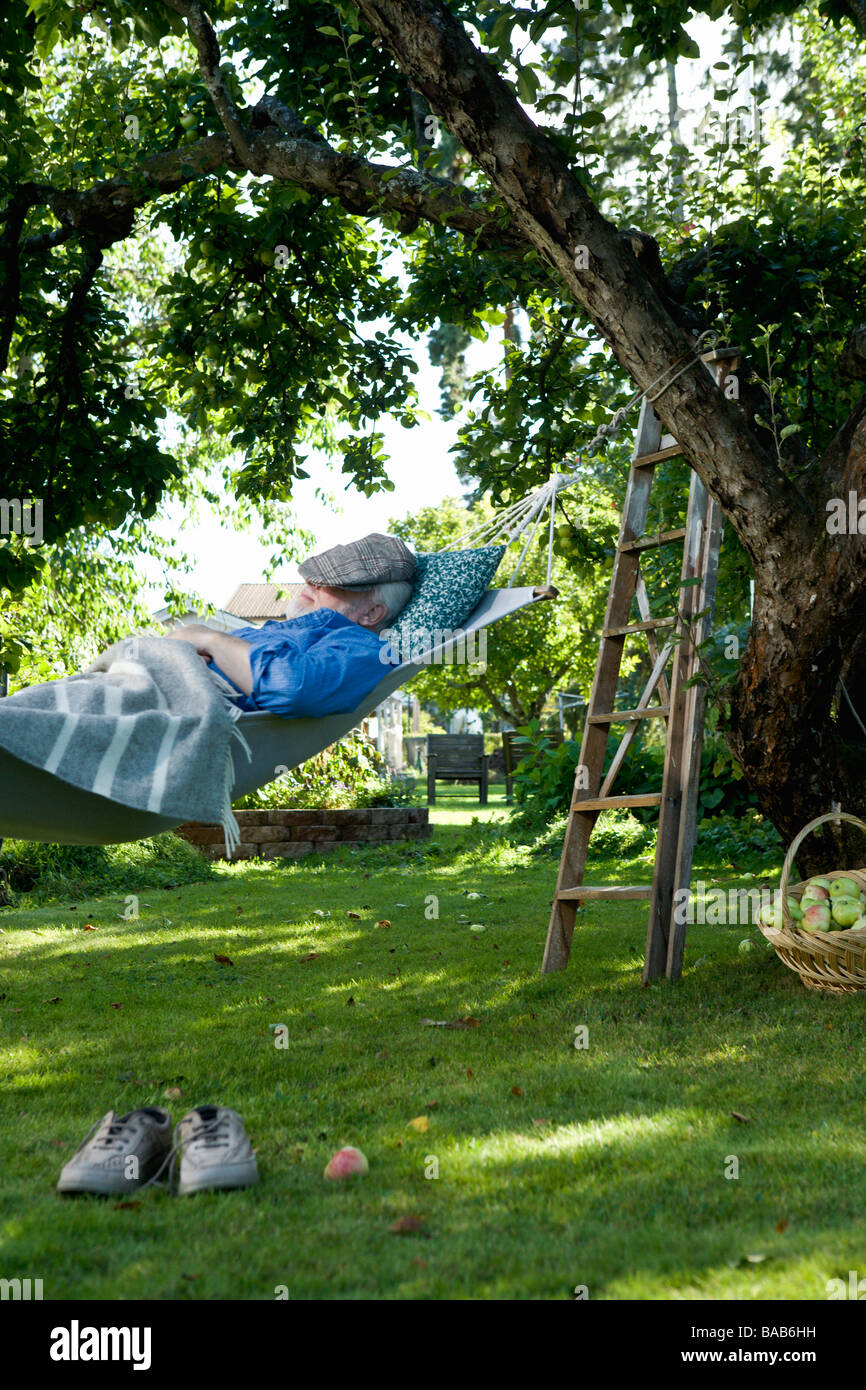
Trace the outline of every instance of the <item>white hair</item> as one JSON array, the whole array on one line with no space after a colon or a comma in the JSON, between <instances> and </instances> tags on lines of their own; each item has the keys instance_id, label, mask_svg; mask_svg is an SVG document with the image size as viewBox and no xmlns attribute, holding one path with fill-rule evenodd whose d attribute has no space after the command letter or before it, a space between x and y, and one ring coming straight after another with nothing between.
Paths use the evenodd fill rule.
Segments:
<instances>
[{"instance_id":1,"label":"white hair","mask_svg":"<svg viewBox=\"0 0 866 1390\"><path fill-rule=\"evenodd\" d=\"M392 581L374 585L362 592L365 600L375 603L384 603L387 612L374 630L379 631L390 624L399 614L408 603L412 595L413 587L409 581Z\"/></svg>"}]
</instances>

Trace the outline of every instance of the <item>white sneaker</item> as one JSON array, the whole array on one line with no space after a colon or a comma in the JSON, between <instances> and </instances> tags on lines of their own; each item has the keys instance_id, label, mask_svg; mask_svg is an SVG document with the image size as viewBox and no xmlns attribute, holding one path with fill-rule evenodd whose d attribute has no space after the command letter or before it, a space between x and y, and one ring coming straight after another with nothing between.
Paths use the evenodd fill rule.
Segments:
<instances>
[{"instance_id":1,"label":"white sneaker","mask_svg":"<svg viewBox=\"0 0 866 1390\"><path fill-rule=\"evenodd\" d=\"M144 1107L117 1118L115 1111L109 1111L84 1139L75 1154L63 1167L56 1191L63 1193L86 1192L104 1195L127 1195L144 1184L162 1168L171 1150L171 1117L167 1111L159 1107Z\"/></svg>"},{"instance_id":2,"label":"white sneaker","mask_svg":"<svg viewBox=\"0 0 866 1390\"><path fill-rule=\"evenodd\" d=\"M188 1112L179 1123L177 1147L180 1153L180 1167L177 1191L180 1196L208 1189L222 1189L248 1186L257 1182L259 1177L256 1160L242 1120L238 1113L228 1108L216 1106L199 1106Z\"/></svg>"}]
</instances>

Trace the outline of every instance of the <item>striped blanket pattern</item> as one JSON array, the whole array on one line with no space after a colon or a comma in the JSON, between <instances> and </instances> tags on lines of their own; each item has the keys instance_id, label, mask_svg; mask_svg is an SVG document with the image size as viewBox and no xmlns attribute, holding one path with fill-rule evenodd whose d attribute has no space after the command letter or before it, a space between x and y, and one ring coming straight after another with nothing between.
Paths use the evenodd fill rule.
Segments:
<instances>
[{"instance_id":1,"label":"striped blanket pattern","mask_svg":"<svg viewBox=\"0 0 866 1390\"><path fill-rule=\"evenodd\" d=\"M184 820L222 823L228 851L238 842L237 824L231 809L234 768L231 753L233 736L243 741L236 726L238 712L221 688L222 684L188 642L142 636L124 639L104 651L88 669L57 681L25 688L0 701L0 745L16 757L57 776L62 781L136 809Z\"/></svg>"}]
</instances>

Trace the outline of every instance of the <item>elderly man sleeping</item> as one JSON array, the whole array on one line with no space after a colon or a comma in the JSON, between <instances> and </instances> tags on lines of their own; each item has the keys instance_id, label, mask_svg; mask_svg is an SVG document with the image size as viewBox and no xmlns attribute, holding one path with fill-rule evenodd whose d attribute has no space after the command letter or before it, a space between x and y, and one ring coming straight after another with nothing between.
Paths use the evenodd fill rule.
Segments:
<instances>
[{"instance_id":1,"label":"elderly man sleeping","mask_svg":"<svg viewBox=\"0 0 866 1390\"><path fill-rule=\"evenodd\" d=\"M168 637L192 644L209 666L237 692L235 703L243 711L262 710L286 717L322 716L354 710L383 678L383 644L378 634L392 623L410 599L417 560L400 539L375 533L349 545L336 547L308 559L298 569L306 584L287 609L285 619L266 622L261 628L248 626L232 634L218 632L201 623L176 628Z\"/></svg>"}]
</instances>

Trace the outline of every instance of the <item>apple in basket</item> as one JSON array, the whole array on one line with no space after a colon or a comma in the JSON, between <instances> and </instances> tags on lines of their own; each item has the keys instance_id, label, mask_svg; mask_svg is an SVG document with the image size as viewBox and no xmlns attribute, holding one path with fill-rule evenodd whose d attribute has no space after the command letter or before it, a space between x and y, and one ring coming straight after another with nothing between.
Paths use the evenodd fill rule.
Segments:
<instances>
[{"instance_id":1,"label":"apple in basket","mask_svg":"<svg viewBox=\"0 0 866 1390\"><path fill-rule=\"evenodd\" d=\"M819 902L811 902L805 908L800 926L805 930L815 932L828 932L831 928L831 916L829 904Z\"/></svg>"},{"instance_id":2,"label":"apple in basket","mask_svg":"<svg viewBox=\"0 0 866 1390\"><path fill-rule=\"evenodd\" d=\"M780 897L777 891L772 903L766 904L761 908L758 919L760 923L775 930L781 930L784 926L784 920ZM803 914L801 907L794 897L787 898L788 911L794 925L798 924Z\"/></svg>"},{"instance_id":3,"label":"apple in basket","mask_svg":"<svg viewBox=\"0 0 866 1390\"><path fill-rule=\"evenodd\" d=\"M781 903L770 903L763 906L760 911L759 916L759 922L765 926L775 930L781 930L784 924Z\"/></svg>"},{"instance_id":4,"label":"apple in basket","mask_svg":"<svg viewBox=\"0 0 866 1390\"><path fill-rule=\"evenodd\" d=\"M830 882L825 878L816 878L808 881L803 890L801 897L801 902L825 902L829 900L830 894Z\"/></svg>"},{"instance_id":5,"label":"apple in basket","mask_svg":"<svg viewBox=\"0 0 866 1390\"><path fill-rule=\"evenodd\" d=\"M853 879L843 876L833 880L830 885L830 895L831 899L842 898L849 898L858 899L859 891L857 883Z\"/></svg>"},{"instance_id":6,"label":"apple in basket","mask_svg":"<svg viewBox=\"0 0 866 1390\"><path fill-rule=\"evenodd\" d=\"M849 929L860 916L860 907L856 898L850 897L838 897L832 902L831 911L833 921L838 929Z\"/></svg>"}]
</instances>

